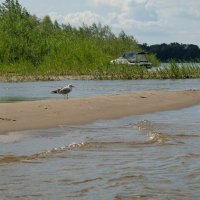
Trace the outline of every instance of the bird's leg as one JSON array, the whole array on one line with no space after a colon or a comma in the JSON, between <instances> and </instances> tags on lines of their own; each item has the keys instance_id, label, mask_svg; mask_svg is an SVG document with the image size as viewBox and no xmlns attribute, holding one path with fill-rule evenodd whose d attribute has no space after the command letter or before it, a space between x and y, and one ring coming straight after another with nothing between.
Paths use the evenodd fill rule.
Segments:
<instances>
[{"instance_id":1,"label":"bird's leg","mask_svg":"<svg viewBox=\"0 0 200 200\"><path fill-rule=\"evenodd\" d=\"M67 100L68 98L68 93L67 95Z\"/></svg>"}]
</instances>

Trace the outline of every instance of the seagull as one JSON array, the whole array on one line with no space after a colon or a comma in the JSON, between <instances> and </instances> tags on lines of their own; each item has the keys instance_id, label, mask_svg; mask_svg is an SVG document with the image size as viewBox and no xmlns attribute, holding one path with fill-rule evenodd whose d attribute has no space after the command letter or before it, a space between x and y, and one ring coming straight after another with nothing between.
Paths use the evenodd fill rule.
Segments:
<instances>
[{"instance_id":1,"label":"seagull","mask_svg":"<svg viewBox=\"0 0 200 200\"><path fill-rule=\"evenodd\" d=\"M68 85L63 87L55 90L50 93L53 93L60 94L64 95L64 100L66 96L67 94L67 100L68 98L68 93L71 92L73 87L76 87L70 84Z\"/></svg>"}]
</instances>

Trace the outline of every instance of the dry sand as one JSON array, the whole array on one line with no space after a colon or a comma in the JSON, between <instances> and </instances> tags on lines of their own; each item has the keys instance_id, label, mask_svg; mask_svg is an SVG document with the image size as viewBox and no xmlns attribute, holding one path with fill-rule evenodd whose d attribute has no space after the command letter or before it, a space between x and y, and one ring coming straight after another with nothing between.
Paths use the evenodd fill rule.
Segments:
<instances>
[{"instance_id":1,"label":"dry sand","mask_svg":"<svg viewBox=\"0 0 200 200\"><path fill-rule=\"evenodd\" d=\"M61 125L75 125L91 123L97 120L115 119L133 115L145 114L155 112L179 109L200 104L200 90L189 90L187 91L160 91L138 92L128 94L112 95L64 100L46 100L27 102L5 103L0 103L0 134L4 134L9 132L33 129L39 129L52 128Z\"/></svg>"}]
</instances>

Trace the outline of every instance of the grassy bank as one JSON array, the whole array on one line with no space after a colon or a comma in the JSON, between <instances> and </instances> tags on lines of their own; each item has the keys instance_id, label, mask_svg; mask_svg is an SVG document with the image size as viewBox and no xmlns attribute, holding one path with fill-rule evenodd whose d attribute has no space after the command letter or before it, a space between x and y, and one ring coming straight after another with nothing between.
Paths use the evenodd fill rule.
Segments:
<instances>
[{"instance_id":1,"label":"grassy bank","mask_svg":"<svg viewBox=\"0 0 200 200\"><path fill-rule=\"evenodd\" d=\"M125 74L132 74L134 70L122 66L118 67L110 66L110 61L118 57L126 51L142 51L134 37L126 34L123 31L117 35L112 32L109 26L98 24L92 24L91 26L83 25L78 28L73 27L69 24L60 24L56 21L52 22L49 16L47 16L42 19L30 14L26 9L21 6L17 0L6 0L0 7L0 76L7 77L27 77L25 76L39 77L43 79L54 76L80 76L87 75L95 78L116 77L120 76L125 77ZM150 61L156 64L157 60L154 55L149 55Z\"/></svg>"},{"instance_id":2,"label":"grassy bank","mask_svg":"<svg viewBox=\"0 0 200 200\"><path fill-rule=\"evenodd\" d=\"M1 74L0 81L24 81L51 80L74 79L86 79L109 80L115 80L119 79L123 80L138 79L179 79L196 78L200 78L200 68L194 64L183 65L179 65L175 63L171 63L168 67L156 67L148 70L144 67L136 66L114 65L108 64L110 65L99 67L92 67L94 68L86 67L81 67L78 71L76 67L63 67L65 66L54 68L46 68L46 65L42 68L28 67L21 67L24 65L19 65L16 69L16 71L12 71L14 66L8 66L1 68ZM5 69L5 71L2 70ZM10 71L7 70L10 69Z\"/></svg>"},{"instance_id":3,"label":"grassy bank","mask_svg":"<svg viewBox=\"0 0 200 200\"><path fill-rule=\"evenodd\" d=\"M165 67L155 68L156 69L152 71L151 74L152 77L158 79L181 79L196 78L200 78L200 67L198 64L192 63L184 64L180 64L172 62L168 65L170 66Z\"/></svg>"}]
</instances>

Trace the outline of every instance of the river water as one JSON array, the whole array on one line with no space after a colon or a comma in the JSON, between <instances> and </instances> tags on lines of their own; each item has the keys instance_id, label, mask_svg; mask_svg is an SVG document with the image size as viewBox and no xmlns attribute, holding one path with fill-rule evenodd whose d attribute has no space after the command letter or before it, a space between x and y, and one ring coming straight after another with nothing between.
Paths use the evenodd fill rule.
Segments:
<instances>
[{"instance_id":1,"label":"river water","mask_svg":"<svg viewBox=\"0 0 200 200\"><path fill-rule=\"evenodd\" d=\"M153 200L172 199L200 199L200 117L200 105L190 108L172 111L154 113L146 115L141 115L124 118L118 120L98 121L93 124L78 126L60 126L54 129L38 130L32 130L4 135L0 135L0 200L53 200L58 199L81 200L116 200L149 199ZM148 90L174 90L199 89L200 79L195 80L135 81L71 81L76 87L70 95L71 99L81 96L88 96L117 93ZM0 83L1 90L7 91L7 95L1 95L1 101L26 100L34 99L63 98L59 96L52 96L47 92L65 82L17 83Z\"/></svg>"},{"instance_id":2,"label":"river water","mask_svg":"<svg viewBox=\"0 0 200 200\"><path fill-rule=\"evenodd\" d=\"M62 81L33 82L8 83L0 83L0 102L5 101L14 101L29 100L48 99L63 98L55 94L51 94L51 91L68 84L71 84L75 86L74 90L69 96L74 98L109 94L117 94L137 91L160 90L179 90L198 89L200 86L200 79L171 80L138 80L120 81L116 80L108 81L80 80Z\"/></svg>"}]
</instances>

